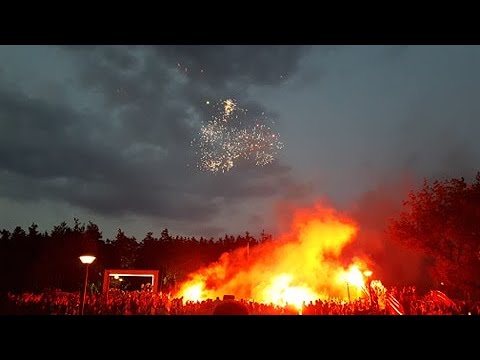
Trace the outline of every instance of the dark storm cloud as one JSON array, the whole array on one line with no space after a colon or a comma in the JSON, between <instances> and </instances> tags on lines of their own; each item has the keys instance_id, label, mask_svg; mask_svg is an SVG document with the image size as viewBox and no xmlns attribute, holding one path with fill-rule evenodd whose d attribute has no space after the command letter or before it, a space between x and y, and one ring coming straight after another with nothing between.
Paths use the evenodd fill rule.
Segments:
<instances>
[{"instance_id":1,"label":"dark storm cloud","mask_svg":"<svg viewBox=\"0 0 480 360\"><path fill-rule=\"evenodd\" d=\"M207 46L197 45L183 46L159 46L155 48L160 56L165 57L169 62L184 71L190 72L194 78L203 78L211 87L227 87L231 84L233 88L239 84L253 83L257 85L276 85L281 83L286 75L296 72L299 58L305 54L309 47L296 45L290 46L255 45L244 46L238 45L211 45Z\"/></svg>"},{"instance_id":2,"label":"dark storm cloud","mask_svg":"<svg viewBox=\"0 0 480 360\"><path fill-rule=\"evenodd\" d=\"M205 221L219 213L218 205L192 194L177 193L167 186L161 189L152 188L148 191L137 191L126 185L117 185L111 182L87 182L72 178L61 177L48 179L36 179L2 171L0 175L0 196L18 200L37 201L41 199L47 199L61 201L87 209L100 214L119 216L127 214L146 215L170 218L178 220Z\"/></svg>"},{"instance_id":3,"label":"dark storm cloud","mask_svg":"<svg viewBox=\"0 0 480 360\"><path fill-rule=\"evenodd\" d=\"M129 52L127 47L122 47L124 46L118 47L113 46L109 47L105 47L103 54L104 54L104 58L107 62L116 66L120 70L129 70L134 69L139 66L139 59L133 55Z\"/></svg>"},{"instance_id":4,"label":"dark storm cloud","mask_svg":"<svg viewBox=\"0 0 480 360\"><path fill-rule=\"evenodd\" d=\"M265 167L260 167L249 165L240 165L236 169L224 174L205 174L206 176L201 179L207 182L201 187L204 194L214 197L223 197L227 202L257 198L258 199L271 197L275 195L280 195L284 198L300 198L304 197L308 194L312 195L312 190L310 186L293 180L291 174L291 168L277 163L272 163Z\"/></svg>"},{"instance_id":5,"label":"dark storm cloud","mask_svg":"<svg viewBox=\"0 0 480 360\"><path fill-rule=\"evenodd\" d=\"M153 136L162 137L162 141L185 142L193 137L192 129L186 128L185 118L192 117L188 112L189 106L201 119L209 118L211 110L205 106L205 99L219 99L223 97L232 97L241 102L242 107L249 109L252 118L268 111L265 107L254 101L246 99L244 94L248 84L280 83L282 79L272 76L278 72L277 66L294 72L296 64L293 60L305 52L305 48L299 46L287 47L247 47L242 51L237 47L181 47L163 46L157 48L154 56L139 46L135 49L120 47L95 48L93 52L83 52L84 56L78 63L83 68L81 85L98 92L106 97L107 105L113 107L122 106L120 118L129 136L143 137L155 142ZM190 63L216 64L211 66L216 71L211 74L205 72L202 78L196 79L193 73L183 73L171 59L180 56L185 59L188 54ZM257 58L262 59L256 67L244 66L244 62ZM234 57L239 66L235 73L231 73L229 60ZM137 68L133 73L125 72L121 65L136 64ZM186 75L185 84L179 84L175 76ZM217 70L216 61L227 62ZM136 56L132 55L133 50L142 54ZM268 65L268 61L272 62L276 66ZM224 90L229 83L229 91ZM285 56L279 59L280 54Z\"/></svg>"},{"instance_id":6,"label":"dark storm cloud","mask_svg":"<svg viewBox=\"0 0 480 360\"><path fill-rule=\"evenodd\" d=\"M247 198L263 198L282 192L291 185L290 168L277 164L261 168L247 168L245 172L235 171L222 177L203 173L196 169L194 155L190 142L197 133L200 121L208 116L210 111L205 105L205 98L219 98L224 89L230 89L229 95L239 93L255 113L267 112L264 106L242 95L250 84L277 85L281 83L280 74L295 72L299 60L306 50L302 47L236 47L176 47L104 46L82 47L63 47L64 53L74 65L77 74L70 74L67 83L74 95L58 92L51 98L42 98L41 94L28 94L0 79L0 123L2 127L0 149L1 195L8 198L29 200L48 199L61 201L106 215L138 214L180 220L207 221L219 213L223 204ZM76 99L84 95L90 97L85 102L83 110L76 106ZM179 61L189 67L186 73L176 65ZM223 197L223 203L214 200Z\"/></svg>"},{"instance_id":7,"label":"dark storm cloud","mask_svg":"<svg viewBox=\"0 0 480 360\"><path fill-rule=\"evenodd\" d=\"M397 139L391 143L395 144L395 155L400 156L405 168L418 173L422 176L435 178L457 176L470 176L476 172L480 151L475 134L479 131L478 115L480 111L480 106L476 98L480 76L480 72L473 66L480 53L471 48L463 49L464 56L454 56L454 51L446 47L444 57L438 62L444 66L434 64L431 73L420 73L417 87L421 90L415 90L418 94L411 107L406 109L404 121L399 121ZM432 54L436 53L438 49L432 47ZM449 73L444 72L447 68ZM432 84L427 88L428 83Z\"/></svg>"},{"instance_id":8,"label":"dark storm cloud","mask_svg":"<svg viewBox=\"0 0 480 360\"><path fill-rule=\"evenodd\" d=\"M2 188L2 195L15 198L21 197L27 199L49 198L66 201L98 212L117 215L129 212L179 218L203 220L216 212L215 208L210 206L207 201L182 194L175 199L176 186L170 185L148 169L153 166L162 166L163 160L136 163L131 153L122 154L122 148L117 148L112 144L107 145L90 141L90 132L97 131L83 122L82 115L62 105L54 105L38 100L31 100L21 93L8 93L3 90L0 94L1 119L2 127L0 150L0 163L9 176L3 183L10 186Z\"/></svg>"},{"instance_id":9,"label":"dark storm cloud","mask_svg":"<svg viewBox=\"0 0 480 360\"><path fill-rule=\"evenodd\" d=\"M41 100L32 99L21 93L10 90L0 89L0 118L2 130L0 134L0 163L3 169L18 173L27 176L42 178L62 176L72 176L84 179L94 179L104 162L108 162L112 155L102 149L102 144L92 144L88 138L88 129L81 128L81 115L65 105L53 105ZM89 145L96 145L96 150Z\"/></svg>"},{"instance_id":10,"label":"dark storm cloud","mask_svg":"<svg viewBox=\"0 0 480 360\"><path fill-rule=\"evenodd\" d=\"M215 236L221 236L224 234L230 234L229 230L223 227L215 226L203 226L199 227L195 230L197 235L194 236L198 239L203 236L204 237L212 237L216 240Z\"/></svg>"}]
</instances>

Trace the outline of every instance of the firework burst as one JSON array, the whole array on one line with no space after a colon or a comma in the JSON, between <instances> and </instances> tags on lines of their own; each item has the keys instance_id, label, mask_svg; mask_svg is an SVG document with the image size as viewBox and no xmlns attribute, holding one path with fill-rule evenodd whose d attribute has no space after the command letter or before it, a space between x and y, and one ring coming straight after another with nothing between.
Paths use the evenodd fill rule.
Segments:
<instances>
[{"instance_id":1,"label":"firework burst","mask_svg":"<svg viewBox=\"0 0 480 360\"><path fill-rule=\"evenodd\" d=\"M267 124L267 120L264 116L252 119L248 119L248 110L240 108L234 99L227 99L215 105L217 112L209 121L202 125L198 137L191 142L196 149L199 157L197 167L203 171L220 172L226 172L230 170L240 161L251 161L258 166L264 166L274 161L279 150L283 149L283 144L280 140L279 135L273 132ZM248 121L242 122L242 118Z\"/></svg>"}]
</instances>

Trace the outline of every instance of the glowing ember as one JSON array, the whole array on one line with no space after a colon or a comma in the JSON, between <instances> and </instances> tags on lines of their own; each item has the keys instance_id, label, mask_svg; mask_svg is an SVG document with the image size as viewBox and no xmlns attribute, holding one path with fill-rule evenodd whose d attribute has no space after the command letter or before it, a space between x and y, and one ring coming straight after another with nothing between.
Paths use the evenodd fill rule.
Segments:
<instances>
[{"instance_id":1,"label":"glowing ember","mask_svg":"<svg viewBox=\"0 0 480 360\"><path fill-rule=\"evenodd\" d=\"M184 300L189 299L201 299L221 297L226 294L233 294L239 299L252 299L258 302L282 306L293 305L300 311L302 304L329 297L334 297L353 300L366 295L365 282L371 272L368 268L366 262L361 259L342 259L342 252L346 245L352 242L357 232L357 226L353 221L331 209L318 205L311 209L300 209L295 212L290 231L277 239L222 255L219 261L190 275L190 279L182 285L177 297L184 296ZM346 268L341 264L349 264Z\"/></svg>"}]
</instances>

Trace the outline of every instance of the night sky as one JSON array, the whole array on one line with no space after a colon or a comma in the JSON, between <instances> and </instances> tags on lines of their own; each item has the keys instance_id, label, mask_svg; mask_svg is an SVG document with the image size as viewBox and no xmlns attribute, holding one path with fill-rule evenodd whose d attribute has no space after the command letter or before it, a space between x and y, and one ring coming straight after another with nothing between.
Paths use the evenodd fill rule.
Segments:
<instances>
[{"instance_id":1,"label":"night sky","mask_svg":"<svg viewBox=\"0 0 480 360\"><path fill-rule=\"evenodd\" d=\"M141 240L149 230L158 236L165 227L174 235L214 237L249 232L256 236L264 229L272 234L278 230L278 203L310 204L324 197L340 208L347 208L377 189L396 184L407 176L418 182L424 177L475 176L480 155L480 46L191 46L0 46L0 227L12 230L17 225L28 227L33 221L44 231L63 221L73 224L73 218L98 223L105 237L113 237L119 228ZM225 173L204 172L196 167L197 157L190 143L198 134L201 124L211 118L212 110L208 103L233 98L253 115L264 112L274 123L273 127L285 145L272 164L260 167L246 160Z\"/></svg>"}]
</instances>

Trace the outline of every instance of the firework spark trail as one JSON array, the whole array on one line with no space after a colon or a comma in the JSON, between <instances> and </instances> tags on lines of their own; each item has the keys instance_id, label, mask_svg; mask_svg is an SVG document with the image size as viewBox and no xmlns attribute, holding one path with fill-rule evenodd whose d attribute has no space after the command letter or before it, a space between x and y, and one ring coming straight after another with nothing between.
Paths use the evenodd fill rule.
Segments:
<instances>
[{"instance_id":1,"label":"firework spark trail","mask_svg":"<svg viewBox=\"0 0 480 360\"><path fill-rule=\"evenodd\" d=\"M235 110L237 106L234 100L230 99L228 99L223 102L224 106L224 112L227 118L228 117L229 117L232 112L235 111Z\"/></svg>"},{"instance_id":2,"label":"firework spark trail","mask_svg":"<svg viewBox=\"0 0 480 360\"><path fill-rule=\"evenodd\" d=\"M253 161L258 166L264 166L274 161L278 151L283 148L283 143L280 142L279 135L274 133L269 126L265 125L265 118L256 118L253 126L247 127L240 121L239 116L246 116L249 110L240 108L234 99L228 99L217 104L218 115L212 116L211 120L202 126L199 134L199 138L192 141L192 146L197 146L197 153L200 157L198 166L201 170L215 172L225 172L231 170L239 160Z\"/></svg>"}]
</instances>

